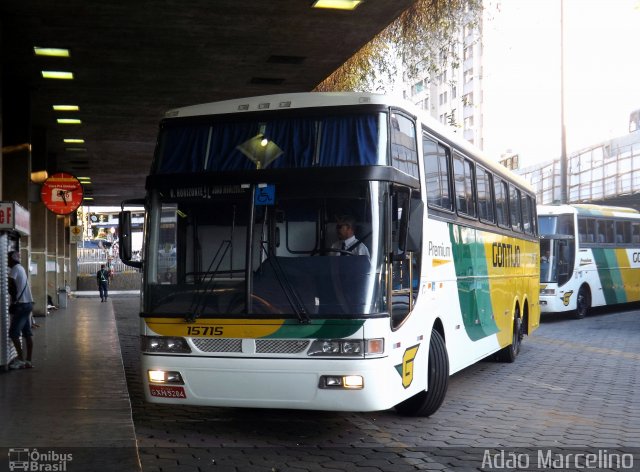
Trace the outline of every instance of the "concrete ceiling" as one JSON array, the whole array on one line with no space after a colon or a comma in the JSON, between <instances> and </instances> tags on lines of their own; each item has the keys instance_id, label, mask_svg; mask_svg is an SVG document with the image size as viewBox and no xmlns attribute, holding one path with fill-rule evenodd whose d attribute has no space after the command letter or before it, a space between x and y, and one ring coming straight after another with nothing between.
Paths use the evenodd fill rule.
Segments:
<instances>
[{"instance_id":1,"label":"concrete ceiling","mask_svg":"<svg viewBox=\"0 0 640 472\"><path fill-rule=\"evenodd\" d=\"M414 0L366 0L353 12L311 9L312 0L145 0L106 2L94 0L3 0L0 4L2 43L3 121L11 120L15 105L25 107L14 95L24 93L26 101L30 100L32 130L38 130L47 140L32 140L35 155L45 155L48 173L66 171L78 176L91 176L92 185L85 187L96 205L118 205L122 200L144 196L144 181L150 165L159 121L167 109L237 97L277 93L310 91L370 39L384 28L411 4ZM71 58L43 58L34 56L33 46L69 48ZM42 79L42 69L72 71L75 77L72 81ZM66 137L85 139L84 151L69 151L70 145L63 142ZM59 113L52 110L53 104L77 104L80 112ZM57 125L57 117L76 117L82 119L82 125ZM6 132L2 146L18 144L9 141Z\"/></svg>"}]
</instances>

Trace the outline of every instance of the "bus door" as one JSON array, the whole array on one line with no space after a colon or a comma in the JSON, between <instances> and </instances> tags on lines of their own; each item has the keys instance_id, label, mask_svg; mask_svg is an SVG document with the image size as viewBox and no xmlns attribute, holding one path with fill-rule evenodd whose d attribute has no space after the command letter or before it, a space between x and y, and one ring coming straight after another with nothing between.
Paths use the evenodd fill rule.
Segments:
<instances>
[{"instance_id":1,"label":"bus door","mask_svg":"<svg viewBox=\"0 0 640 472\"><path fill-rule=\"evenodd\" d=\"M561 286L568 282L571 278L573 274L574 261L575 255L575 240L571 237L565 237L556 239L542 239L540 243L540 252L541 256L540 271L540 281L544 283L557 283Z\"/></svg>"}]
</instances>

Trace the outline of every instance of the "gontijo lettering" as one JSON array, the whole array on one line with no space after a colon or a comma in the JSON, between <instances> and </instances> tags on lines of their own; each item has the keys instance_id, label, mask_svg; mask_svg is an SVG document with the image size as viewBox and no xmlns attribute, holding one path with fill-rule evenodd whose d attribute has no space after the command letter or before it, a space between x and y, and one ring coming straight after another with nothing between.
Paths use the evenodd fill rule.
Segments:
<instances>
[{"instance_id":1,"label":"gontijo lettering","mask_svg":"<svg viewBox=\"0 0 640 472\"><path fill-rule=\"evenodd\" d=\"M520 246L511 244L494 242L492 245L492 259L493 267L520 267Z\"/></svg>"}]
</instances>

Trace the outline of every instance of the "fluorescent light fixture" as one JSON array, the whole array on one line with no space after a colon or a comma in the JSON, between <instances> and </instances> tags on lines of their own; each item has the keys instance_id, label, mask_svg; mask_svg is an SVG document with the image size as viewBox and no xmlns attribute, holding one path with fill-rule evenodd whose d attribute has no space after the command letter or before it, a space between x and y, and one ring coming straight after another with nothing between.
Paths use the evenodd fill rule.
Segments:
<instances>
[{"instance_id":1,"label":"fluorescent light fixture","mask_svg":"<svg viewBox=\"0 0 640 472\"><path fill-rule=\"evenodd\" d=\"M79 111L79 106L75 105L53 105L53 110L56 111Z\"/></svg>"},{"instance_id":2,"label":"fluorescent light fixture","mask_svg":"<svg viewBox=\"0 0 640 472\"><path fill-rule=\"evenodd\" d=\"M42 74L43 78L52 79L57 79L70 80L74 78L73 74L72 72L62 71L42 71Z\"/></svg>"},{"instance_id":3,"label":"fluorescent light fixture","mask_svg":"<svg viewBox=\"0 0 640 472\"><path fill-rule=\"evenodd\" d=\"M85 142L85 140L84 139L76 138L64 138L63 141L68 144L84 144Z\"/></svg>"},{"instance_id":4,"label":"fluorescent light fixture","mask_svg":"<svg viewBox=\"0 0 640 472\"><path fill-rule=\"evenodd\" d=\"M34 53L38 56L61 57L70 57L69 50L64 48L52 48L34 47Z\"/></svg>"},{"instance_id":5,"label":"fluorescent light fixture","mask_svg":"<svg viewBox=\"0 0 640 472\"><path fill-rule=\"evenodd\" d=\"M313 8L336 9L343 10L353 10L364 0L316 0L312 5Z\"/></svg>"},{"instance_id":6,"label":"fluorescent light fixture","mask_svg":"<svg viewBox=\"0 0 640 472\"><path fill-rule=\"evenodd\" d=\"M64 149L68 152L86 152L87 150L86 148L82 147L68 147Z\"/></svg>"},{"instance_id":7,"label":"fluorescent light fixture","mask_svg":"<svg viewBox=\"0 0 640 472\"><path fill-rule=\"evenodd\" d=\"M79 180L91 180L91 177L87 176L78 176L80 177L75 177Z\"/></svg>"},{"instance_id":8,"label":"fluorescent light fixture","mask_svg":"<svg viewBox=\"0 0 640 472\"><path fill-rule=\"evenodd\" d=\"M80 119L59 118L58 118L57 121L58 124L80 124L82 123Z\"/></svg>"},{"instance_id":9,"label":"fluorescent light fixture","mask_svg":"<svg viewBox=\"0 0 640 472\"><path fill-rule=\"evenodd\" d=\"M83 200L88 201L92 201L95 199L92 197L84 197Z\"/></svg>"}]
</instances>

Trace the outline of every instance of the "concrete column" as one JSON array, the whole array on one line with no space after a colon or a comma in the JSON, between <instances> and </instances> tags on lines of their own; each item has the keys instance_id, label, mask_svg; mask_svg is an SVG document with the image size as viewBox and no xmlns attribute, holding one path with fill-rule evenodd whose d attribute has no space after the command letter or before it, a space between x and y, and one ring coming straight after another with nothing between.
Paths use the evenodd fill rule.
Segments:
<instances>
[{"instance_id":1,"label":"concrete column","mask_svg":"<svg viewBox=\"0 0 640 472\"><path fill-rule=\"evenodd\" d=\"M56 289L58 290L64 287L66 274L68 270L65 263L65 216L58 216L56 222L57 244L57 250L56 254L57 264Z\"/></svg>"},{"instance_id":2,"label":"concrete column","mask_svg":"<svg viewBox=\"0 0 640 472\"><path fill-rule=\"evenodd\" d=\"M47 312L46 308L47 304L47 269L46 258L47 236L47 220L49 212L42 202L31 204L31 227L36 229L32 230L31 241L31 265L33 270L31 276L32 291L34 299L34 305L33 312L35 316L45 316Z\"/></svg>"},{"instance_id":3,"label":"concrete column","mask_svg":"<svg viewBox=\"0 0 640 472\"><path fill-rule=\"evenodd\" d=\"M46 218L47 230L46 262L47 282L47 294L49 294L55 302L57 295L57 277L58 273L57 246L57 238L58 234L57 229L57 223L58 219L57 215L47 210Z\"/></svg>"}]
</instances>

